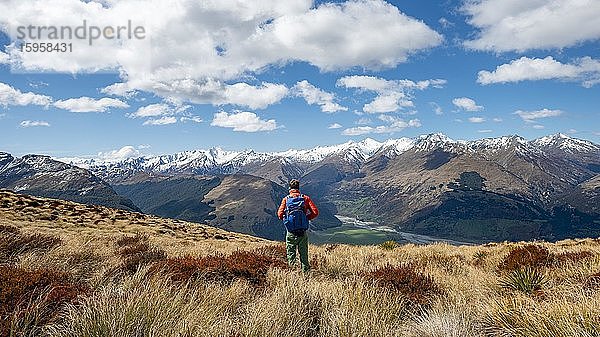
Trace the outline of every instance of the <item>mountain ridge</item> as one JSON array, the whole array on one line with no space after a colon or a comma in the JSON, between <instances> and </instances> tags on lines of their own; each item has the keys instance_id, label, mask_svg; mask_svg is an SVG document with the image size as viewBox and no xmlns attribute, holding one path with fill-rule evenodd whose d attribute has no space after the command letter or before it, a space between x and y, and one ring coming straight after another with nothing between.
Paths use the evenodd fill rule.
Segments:
<instances>
[{"instance_id":1,"label":"mountain ridge","mask_svg":"<svg viewBox=\"0 0 600 337\"><path fill-rule=\"evenodd\" d=\"M380 153L399 155L411 149L427 151L440 147L445 150L456 152L465 151L477 151L482 149L498 151L513 146L520 152L529 150L535 152L552 151L562 151L569 154L600 151L600 146L590 141L573 138L560 133L534 139L529 141L517 135L478 139L470 141L454 140L441 133L432 133L412 138L404 138L391 139L381 142L368 138L358 142L350 141L338 145L322 146L301 150L292 149L278 152L257 152L253 150L235 151L226 151L219 147L177 152L173 154L140 156L118 160L107 160L76 158L62 158L70 164L89 169L102 177L126 176L129 172L140 172L168 174L185 173L190 174L228 174L242 172L245 166L277 160L283 165L293 163L305 172L310 166L318 163L333 155L341 155L344 160L351 164L362 164Z\"/></svg>"}]
</instances>

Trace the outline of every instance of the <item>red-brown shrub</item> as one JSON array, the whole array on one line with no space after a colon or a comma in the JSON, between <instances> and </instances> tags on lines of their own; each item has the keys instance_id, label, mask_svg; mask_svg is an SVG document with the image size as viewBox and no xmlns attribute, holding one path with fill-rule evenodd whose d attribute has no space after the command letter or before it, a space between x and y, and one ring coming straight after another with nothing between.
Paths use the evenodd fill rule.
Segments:
<instances>
[{"instance_id":1,"label":"red-brown shrub","mask_svg":"<svg viewBox=\"0 0 600 337\"><path fill-rule=\"evenodd\" d=\"M137 235L133 237L128 237L126 236L116 241L116 245L121 248L116 252L122 259L122 264L120 268L128 273L133 274L142 266L158 261L166 259L167 255L162 249L150 245L148 241L148 236L142 235Z\"/></svg>"},{"instance_id":2,"label":"red-brown shrub","mask_svg":"<svg viewBox=\"0 0 600 337\"><path fill-rule=\"evenodd\" d=\"M279 261L283 263L287 263L287 255L286 246L283 244L273 244L275 245L264 246L253 251L257 254L264 255Z\"/></svg>"},{"instance_id":3,"label":"red-brown shrub","mask_svg":"<svg viewBox=\"0 0 600 337\"><path fill-rule=\"evenodd\" d=\"M548 249L542 246L531 244L527 244L527 245L513 249L509 253L500 264L498 268L501 271L512 271L527 267L533 268L537 268L551 266L554 261L554 255L549 252Z\"/></svg>"},{"instance_id":4,"label":"red-brown shrub","mask_svg":"<svg viewBox=\"0 0 600 337\"><path fill-rule=\"evenodd\" d=\"M0 266L0 319L0 336L10 336L10 317L17 317L28 311L39 310L37 324L46 324L52 322L57 316L60 309L65 303L74 303L79 296L85 294L90 290L87 286L71 282L68 274L47 269L29 270L13 266ZM38 300L42 301L32 305L31 303Z\"/></svg>"},{"instance_id":5,"label":"red-brown shrub","mask_svg":"<svg viewBox=\"0 0 600 337\"><path fill-rule=\"evenodd\" d=\"M363 277L367 280L373 282L377 285L400 293L408 299L412 303L424 306L430 305L435 296L443 294L443 290L435 283L432 277L417 270L415 266L411 264L403 264L398 266L387 265L383 267L378 268L373 271L363 273Z\"/></svg>"},{"instance_id":6,"label":"red-brown shrub","mask_svg":"<svg viewBox=\"0 0 600 337\"><path fill-rule=\"evenodd\" d=\"M267 272L271 268L287 268L287 263L278 258L274 258L270 256L254 252L242 251L237 251L228 256L218 255L212 255L200 258L190 257L173 258L165 260L162 264L157 265L154 271L161 270L169 275L172 281L184 283L191 280L201 279L229 284L238 279L244 279L256 286L261 286L265 284Z\"/></svg>"},{"instance_id":7,"label":"red-brown shrub","mask_svg":"<svg viewBox=\"0 0 600 337\"><path fill-rule=\"evenodd\" d=\"M587 259L594 257L596 255L592 252L588 251L580 251L576 252L565 252L555 255L554 258L555 262L559 264L569 263L576 263L581 261Z\"/></svg>"}]
</instances>

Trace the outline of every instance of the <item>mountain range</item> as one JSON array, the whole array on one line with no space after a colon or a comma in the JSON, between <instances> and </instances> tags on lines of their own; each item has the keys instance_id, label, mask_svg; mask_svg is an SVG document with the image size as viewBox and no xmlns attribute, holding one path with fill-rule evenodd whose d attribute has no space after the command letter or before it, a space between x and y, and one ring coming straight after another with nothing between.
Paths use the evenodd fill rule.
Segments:
<instances>
[{"instance_id":1,"label":"mountain range","mask_svg":"<svg viewBox=\"0 0 600 337\"><path fill-rule=\"evenodd\" d=\"M281 238L284 232L275 215L277 205L286 192L286 182L292 178L301 178L303 191L315 199L323 212L314 225L316 230L338 226L342 223L333 215L342 215L379 223L403 231L448 238L474 241L517 240L537 238L553 240L567 237L600 235L600 146L591 142L557 134L529 141L517 135L471 141L453 140L442 134L431 134L413 138L401 138L379 142L372 139L304 150L264 153L249 150L236 152L219 149L186 151L170 155L146 156L121 160L69 159L67 172L80 169L97 177L122 198L129 200L142 211L163 216L207 223L230 230L272 238ZM6 170L0 158L0 175L11 175ZM1 181L0 187L14 189L22 186L8 185Z\"/></svg>"}]
</instances>

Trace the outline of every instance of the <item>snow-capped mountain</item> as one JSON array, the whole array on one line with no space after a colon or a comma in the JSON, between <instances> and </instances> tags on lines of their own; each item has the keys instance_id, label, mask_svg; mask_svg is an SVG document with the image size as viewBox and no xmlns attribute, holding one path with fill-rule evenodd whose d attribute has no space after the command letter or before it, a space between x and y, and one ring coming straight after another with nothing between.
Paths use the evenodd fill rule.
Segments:
<instances>
[{"instance_id":1,"label":"snow-capped mountain","mask_svg":"<svg viewBox=\"0 0 600 337\"><path fill-rule=\"evenodd\" d=\"M130 210L138 210L131 201L118 195L111 186L85 169L58 161L54 160L47 156L33 155L27 155L20 158L15 158L10 154L0 152L0 187L17 192L39 196L59 198L84 203L92 203Z\"/></svg>"},{"instance_id":2,"label":"snow-capped mountain","mask_svg":"<svg viewBox=\"0 0 600 337\"><path fill-rule=\"evenodd\" d=\"M600 146L589 141L573 138L563 134L559 133L557 134L548 136L537 139L532 142L533 145L543 150L561 150L565 152L573 154L576 153L588 153L600 150Z\"/></svg>"},{"instance_id":3,"label":"snow-capped mountain","mask_svg":"<svg viewBox=\"0 0 600 337\"><path fill-rule=\"evenodd\" d=\"M391 139L381 142L368 138L360 142L350 141L343 144L280 152L228 151L220 148L186 151L173 154L112 160L104 158L68 160L79 168L44 156L26 156L19 159L0 152L0 186L27 193L74 200L85 197L92 203L121 203L129 199L144 212L202 222L237 231L274 238L272 228L278 222L274 209L286 191L285 184L291 178L301 178L303 191L319 203L322 213L315 223L317 230L339 225L334 215L339 214L377 222L403 231L473 240L523 240L535 238L556 238L600 234L600 210L597 205L600 195L600 145L560 134L529 140L517 135L468 141L452 139L443 134L436 133L412 138Z\"/></svg>"},{"instance_id":4,"label":"snow-capped mountain","mask_svg":"<svg viewBox=\"0 0 600 337\"><path fill-rule=\"evenodd\" d=\"M292 173L306 172L316 165L330 159L358 167L377 155L393 157L410 150L423 152L438 149L451 153L476 152L486 157L501 151L509 151L522 155L538 154L546 152L572 154L593 154L600 153L600 146L591 142L574 138L561 134L552 135L529 141L516 135L470 141L454 140L441 133L435 133L414 138L392 139L382 142L368 138L360 142L350 141L342 144L329 146L320 146L310 149L297 150L293 149L281 152L257 152L253 150L239 151L227 151L217 147L207 150L195 150L166 155L137 157L117 161L97 159L69 159L71 164L88 169L108 181L120 181L140 172L164 175L189 174L216 174L251 173L259 167L276 162Z\"/></svg>"}]
</instances>

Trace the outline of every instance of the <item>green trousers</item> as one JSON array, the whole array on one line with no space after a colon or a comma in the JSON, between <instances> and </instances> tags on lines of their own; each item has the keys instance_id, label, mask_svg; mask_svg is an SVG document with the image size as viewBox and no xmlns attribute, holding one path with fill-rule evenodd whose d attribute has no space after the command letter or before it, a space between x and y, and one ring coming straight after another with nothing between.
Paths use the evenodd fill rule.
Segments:
<instances>
[{"instance_id":1,"label":"green trousers","mask_svg":"<svg viewBox=\"0 0 600 337\"><path fill-rule=\"evenodd\" d=\"M302 236L297 236L287 231L286 238L286 247L288 264L292 267L295 263L296 259L296 251L298 251L300 258L302 269L305 272L309 271L310 269L308 254L308 236L307 232Z\"/></svg>"}]
</instances>

